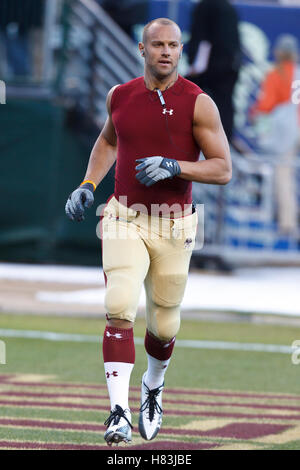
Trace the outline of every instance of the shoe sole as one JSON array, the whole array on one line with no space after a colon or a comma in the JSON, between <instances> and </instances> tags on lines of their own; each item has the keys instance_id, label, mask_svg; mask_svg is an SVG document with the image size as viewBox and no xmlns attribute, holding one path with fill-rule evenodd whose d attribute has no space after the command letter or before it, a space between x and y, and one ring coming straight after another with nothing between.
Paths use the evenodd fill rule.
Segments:
<instances>
[{"instance_id":1,"label":"shoe sole","mask_svg":"<svg viewBox=\"0 0 300 470\"><path fill-rule=\"evenodd\" d=\"M112 431L104 435L104 438L108 445L110 446L113 444L120 444L118 443L123 442L127 443L131 442L131 438L127 437L125 434Z\"/></svg>"}]
</instances>

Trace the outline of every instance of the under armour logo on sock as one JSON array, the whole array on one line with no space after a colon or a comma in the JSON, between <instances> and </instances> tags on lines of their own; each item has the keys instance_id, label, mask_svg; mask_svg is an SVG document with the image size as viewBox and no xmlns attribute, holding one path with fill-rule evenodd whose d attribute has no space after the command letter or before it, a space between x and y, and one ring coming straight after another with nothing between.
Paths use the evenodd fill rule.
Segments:
<instances>
[{"instance_id":1,"label":"under armour logo on sock","mask_svg":"<svg viewBox=\"0 0 300 470\"><path fill-rule=\"evenodd\" d=\"M111 337L112 336L118 338L116 339L121 339L122 337L123 336L119 333L113 334L109 333L109 331L106 331L106 335L107 337Z\"/></svg>"},{"instance_id":2,"label":"under armour logo on sock","mask_svg":"<svg viewBox=\"0 0 300 470\"><path fill-rule=\"evenodd\" d=\"M113 373L106 372L106 377L109 378L110 376L117 377L118 376L118 372L116 371L111 372Z\"/></svg>"}]
</instances>

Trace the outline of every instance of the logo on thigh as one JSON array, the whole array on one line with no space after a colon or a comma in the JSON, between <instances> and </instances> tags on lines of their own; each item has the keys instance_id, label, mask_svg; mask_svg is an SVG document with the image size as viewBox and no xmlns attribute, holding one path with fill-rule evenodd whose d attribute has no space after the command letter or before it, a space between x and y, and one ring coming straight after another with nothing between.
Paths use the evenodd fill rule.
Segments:
<instances>
[{"instance_id":1,"label":"logo on thigh","mask_svg":"<svg viewBox=\"0 0 300 470\"><path fill-rule=\"evenodd\" d=\"M193 242L193 239L191 238L186 238L185 242L184 243L184 247L187 249L190 247Z\"/></svg>"}]
</instances>

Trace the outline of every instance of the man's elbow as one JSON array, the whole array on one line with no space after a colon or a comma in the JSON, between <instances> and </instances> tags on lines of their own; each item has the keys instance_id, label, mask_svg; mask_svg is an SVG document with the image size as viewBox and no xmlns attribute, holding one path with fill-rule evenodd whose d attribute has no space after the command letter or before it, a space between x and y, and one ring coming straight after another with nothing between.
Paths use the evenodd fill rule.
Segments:
<instances>
[{"instance_id":1,"label":"man's elbow","mask_svg":"<svg viewBox=\"0 0 300 470\"><path fill-rule=\"evenodd\" d=\"M221 185L225 185L229 183L231 181L232 177L232 170L230 169L227 170L222 172L221 176L220 174L219 183Z\"/></svg>"}]
</instances>

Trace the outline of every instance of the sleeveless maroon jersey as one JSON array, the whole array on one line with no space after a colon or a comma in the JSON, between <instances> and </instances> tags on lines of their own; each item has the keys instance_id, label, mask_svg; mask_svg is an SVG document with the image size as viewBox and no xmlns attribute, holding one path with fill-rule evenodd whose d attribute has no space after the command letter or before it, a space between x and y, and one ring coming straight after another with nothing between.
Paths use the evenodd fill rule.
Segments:
<instances>
[{"instance_id":1,"label":"sleeveless maroon jersey","mask_svg":"<svg viewBox=\"0 0 300 470\"><path fill-rule=\"evenodd\" d=\"M192 182L176 177L158 182L148 188L136 179L135 159L153 156L161 156L178 160L198 161L200 150L192 134L193 119L195 102L198 95L203 92L197 85L179 76L175 84L162 93L166 106L164 110L159 98L157 92L147 89L142 76L117 87L112 94L111 105L112 118L118 140L118 150L115 174L115 187L114 194L117 200L122 196L127 196L127 207L136 203L144 204L150 212L152 204L180 204L184 210L184 204L192 203Z\"/></svg>"}]
</instances>

